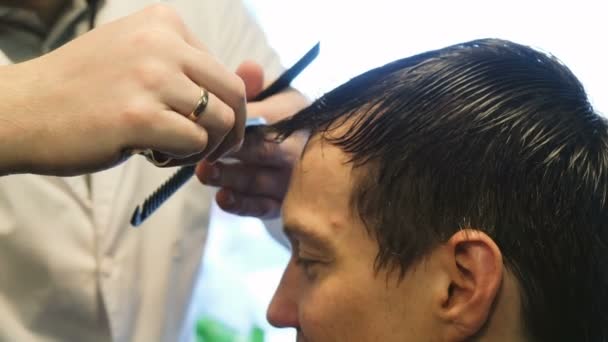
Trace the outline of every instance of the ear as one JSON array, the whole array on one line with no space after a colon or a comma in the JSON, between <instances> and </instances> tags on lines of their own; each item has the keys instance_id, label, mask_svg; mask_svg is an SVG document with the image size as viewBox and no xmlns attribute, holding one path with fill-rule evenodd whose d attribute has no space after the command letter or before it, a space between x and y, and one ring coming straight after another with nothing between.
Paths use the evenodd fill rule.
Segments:
<instances>
[{"instance_id":1,"label":"ear","mask_svg":"<svg viewBox=\"0 0 608 342\"><path fill-rule=\"evenodd\" d=\"M447 325L447 340L463 340L469 338L479 332L488 320L491 314L501 286L503 274L503 264L501 252L493 240L486 234L477 230L468 229L458 231L442 247L442 265L449 279L449 285L441 299L440 317Z\"/></svg>"}]
</instances>

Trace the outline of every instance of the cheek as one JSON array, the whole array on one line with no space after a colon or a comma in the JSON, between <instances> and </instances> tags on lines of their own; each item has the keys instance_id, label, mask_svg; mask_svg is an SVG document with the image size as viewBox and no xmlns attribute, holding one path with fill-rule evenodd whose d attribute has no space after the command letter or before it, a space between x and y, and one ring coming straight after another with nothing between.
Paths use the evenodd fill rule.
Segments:
<instances>
[{"instance_id":1,"label":"cheek","mask_svg":"<svg viewBox=\"0 0 608 342\"><path fill-rule=\"evenodd\" d=\"M360 273L351 271L324 278L317 282L304 287L298 309L298 316L301 329L306 341L322 342L331 341L355 341L364 342L381 341L385 342L400 341L415 341L424 340L420 334L426 324L424 320L428 318L429 314L423 310L426 306L423 293L413 290L409 283L403 283L399 288L395 285L387 285L386 275L382 273L375 277L370 273ZM388 284L395 284L393 279Z\"/></svg>"},{"instance_id":2,"label":"cheek","mask_svg":"<svg viewBox=\"0 0 608 342\"><path fill-rule=\"evenodd\" d=\"M308 288L299 306L299 317L301 330L308 340L317 342L331 341L333 337L340 336L342 322L339 317L344 314L345 310L349 305L345 302L345 298L342 298L340 292L329 287L320 285Z\"/></svg>"},{"instance_id":3,"label":"cheek","mask_svg":"<svg viewBox=\"0 0 608 342\"><path fill-rule=\"evenodd\" d=\"M299 307L299 321L303 334L312 341L356 341L362 332L362 323L369 321L366 315L369 311L369 305L362 293L362 287L354 288L351 281L334 279L336 280L323 280L316 284L307 286L303 293Z\"/></svg>"}]
</instances>

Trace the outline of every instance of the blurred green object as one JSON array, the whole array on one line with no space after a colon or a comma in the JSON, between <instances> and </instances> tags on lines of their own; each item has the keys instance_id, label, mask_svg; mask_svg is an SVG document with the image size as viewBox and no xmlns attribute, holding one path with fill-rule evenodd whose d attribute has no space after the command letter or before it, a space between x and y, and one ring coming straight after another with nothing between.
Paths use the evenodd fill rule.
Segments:
<instances>
[{"instance_id":1,"label":"blurred green object","mask_svg":"<svg viewBox=\"0 0 608 342\"><path fill-rule=\"evenodd\" d=\"M197 342L264 342L264 331L259 327L254 325L250 330L248 336L241 334L235 329L218 320L208 317L203 317L197 321L196 328L196 336Z\"/></svg>"},{"instance_id":2,"label":"blurred green object","mask_svg":"<svg viewBox=\"0 0 608 342\"><path fill-rule=\"evenodd\" d=\"M253 326L250 332L249 338L249 342L264 342L264 330L261 328L257 326Z\"/></svg>"}]
</instances>

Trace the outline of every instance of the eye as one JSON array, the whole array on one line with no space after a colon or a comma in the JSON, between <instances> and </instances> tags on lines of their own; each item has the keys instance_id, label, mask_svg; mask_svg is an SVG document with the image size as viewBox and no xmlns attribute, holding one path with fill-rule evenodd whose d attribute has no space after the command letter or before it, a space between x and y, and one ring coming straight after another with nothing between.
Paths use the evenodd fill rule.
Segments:
<instances>
[{"instance_id":1,"label":"eye","mask_svg":"<svg viewBox=\"0 0 608 342\"><path fill-rule=\"evenodd\" d=\"M300 267L304 272L304 273L308 280L313 280L316 278L317 274L315 271L315 266L319 265L321 262L313 259L305 258L299 256L295 256L295 264Z\"/></svg>"}]
</instances>

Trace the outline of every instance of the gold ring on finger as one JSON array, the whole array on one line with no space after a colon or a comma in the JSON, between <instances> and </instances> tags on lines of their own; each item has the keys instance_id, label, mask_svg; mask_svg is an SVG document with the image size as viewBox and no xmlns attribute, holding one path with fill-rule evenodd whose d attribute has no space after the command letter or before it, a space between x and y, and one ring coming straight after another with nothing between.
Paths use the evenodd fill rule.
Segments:
<instances>
[{"instance_id":1,"label":"gold ring on finger","mask_svg":"<svg viewBox=\"0 0 608 342\"><path fill-rule=\"evenodd\" d=\"M208 104L209 100L209 95L208 91L204 88L201 87L201 94L193 110L188 117L190 119L194 121L197 121L201 115L202 115L206 108Z\"/></svg>"}]
</instances>

